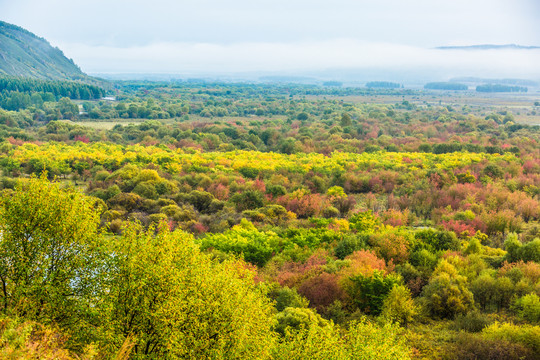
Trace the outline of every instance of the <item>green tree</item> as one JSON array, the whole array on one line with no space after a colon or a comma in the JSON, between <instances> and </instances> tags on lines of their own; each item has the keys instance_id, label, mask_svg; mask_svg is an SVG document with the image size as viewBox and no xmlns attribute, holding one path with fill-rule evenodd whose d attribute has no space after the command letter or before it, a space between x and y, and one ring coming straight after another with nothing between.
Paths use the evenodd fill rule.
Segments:
<instances>
[{"instance_id":1,"label":"green tree","mask_svg":"<svg viewBox=\"0 0 540 360\"><path fill-rule=\"evenodd\" d=\"M467 289L467 278L459 274L455 267L443 259L434 272L428 284L423 291L423 297L427 300L427 305L433 315L445 318L450 318L458 314L467 312L472 306L474 302L472 293Z\"/></svg>"},{"instance_id":2,"label":"green tree","mask_svg":"<svg viewBox=\"0 0 540 360\"><path fill-rule=\"evenodd\" d=\"M2 289L0 293L0 305L3 312L46 322L55 322L61 325L73 322L81 310L79 299L85 298L93 292L89 285L93 280L93 263L96 254L95 247L99 238L97 231L100 215L94 210L95 199L83 195L74 189L61 189L57 183L49 183L44 175L40 178L32 178L20 181L13 192L4 192L0 200L0 278Z\"/></svg>"},{"instance_id":3,"label":"green tree","mask_svg":"<svg viewBox=\"0 0 540 360\"><path fill-rule=\"evenodd\" d=\"M231 202L235 203L237 211L240 211L260 208L260 207L264 206L264 195L260 191L254 190L248 190L246 191L235 195L231 197Z\"/></svg>"},{"instance_id":4,"label":"green tree","mask_svg":"<svg viewBox=\"0 0 540 360\"><path fill-rule=\"evenodd\" d=\"M323 327L330 326L330 323L319 315L312 309L296 307L287 307L276 315L277 324L276 325L275 330L283 336L287 331L308 329L311 327Z\"/></svg>"},{"instance_id":5,"label":"green tree","mask_svg":"<svg viewBox=\"0 0 540 360\"><path fill-rule=\"evenodd\" d=\"M253 274L244 263L235 261L215 262L200 252L191 235L180 231L170 232L164 222L157 229L151 228L144 232L140 225L132 224L125 229L122 241L112 241L113 254L107 303L106 338L113 340L107 347L111 355L130 335L137 341L133 349L134 356L174 359L242 359L246 358L267 359L273 344L271 312L273 308L269 300L253 281Z\"/></svg>"},{"instance_id":6,"label":"green tree","mask_svg":"<svg viewBox=\"0 0 540 360\"><path fill-rule=\"evenodd\" d=\"M519 317L523 319L532 323L540 323L540 298L535 293L530 293L520 298L516 299L512 305L512 309L517 313Z\"/></svg>"},{"instance_id":7,"label":"green tree","mask_svg":"<svg viewBox=\"0 0 540 360\"><path fill-rule=\"evenodd\" d=\"M368 313L376 315L380 314L383 306L383 302L393 287L399 283L401 279L397 275L393 274L385 276L382 271L374 271L373 275L367 276L361 274L352 276L350 276L345 283L345 288L355 305L361 310Z\"/></svg>"},{"instance_id":8,"label":"green tree","mask_svg":"<svg viewBox=\"0 0 540 360\"><path fill-rule=\"evenodd\" d=\"M64 119L72 119L78 116L79 112L79 107L68 98L66 97L65 97L60 99L57 106Z\"/></svg>"},{"instance_id":9,"label":"green tree","mask_svg":"<svg viewBox=\"0 0 540 360\"><path fill-rule=\"evenodd\" d=\"M381 316L386 319L400 324L406 326L412 321L418 313L417 307L412 299L410 290L405 285L395 285L385 299L383 303Z\"/></svg>"},{"instance_id":10,"label":"green tree","mask_svg":"<svg viewBox=\"0 0 540 360\"><path fill-rule=\"evenodd\" d=\"M299 294L295 288L291 289L287 287L282 288L278 287L269 292L268 296L276 302L275 305L276 309L281 312L287 307L302 308L306 308L309 304L308 300L303 297Z\"/></svg>"},{"instance_id":11,"label":"green tree","mask_svg":"<svg viewBox=\"0 0 540 360\"><path fill-rule=\"evenodd\" d=\"M352 120L349 114L345 113L343 113L341 117L340 124L343 127L352 125Z\"/></svg>"},{"instance_id":12,"label":"green tree","mask_svg":"<svg viewBox=\"0 0 540 360\"><path fill-rule=\"evenodd\" d=\"M479 304L482 310L486 309L488 305L493 304L497 296L497 291L496 282L494 278L489 274L482 274L474 280L471 284L470 289L474 295L475 302Z\"/></svg>"}]
</instances>

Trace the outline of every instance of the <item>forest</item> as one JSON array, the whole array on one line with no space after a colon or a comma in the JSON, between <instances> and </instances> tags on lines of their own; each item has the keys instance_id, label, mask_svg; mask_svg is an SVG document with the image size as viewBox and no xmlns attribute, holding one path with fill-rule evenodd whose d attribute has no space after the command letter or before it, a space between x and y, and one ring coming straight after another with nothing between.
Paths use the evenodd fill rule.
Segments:
<instances>
[{"instance_id":1,"label":"forest","mask_svg":"<svg viewBox=\"0 0 540 360\"><path fill-rule=\"evenodd\" d=\"M499 97L480 103L477 92L441 93L455 83L439 83L421 90L403 89L397 83L374 82L368 87L349 88L336 83L317 85L183 81L164 82L118 81L108 89L82 83L31 81L5 78L0 97L0 353L2 358L81 359L535 359L540 358L540 128L519 119L536 116L538 100L531 97L525 111L501 105Z\"/></svg>"}]
</instances>

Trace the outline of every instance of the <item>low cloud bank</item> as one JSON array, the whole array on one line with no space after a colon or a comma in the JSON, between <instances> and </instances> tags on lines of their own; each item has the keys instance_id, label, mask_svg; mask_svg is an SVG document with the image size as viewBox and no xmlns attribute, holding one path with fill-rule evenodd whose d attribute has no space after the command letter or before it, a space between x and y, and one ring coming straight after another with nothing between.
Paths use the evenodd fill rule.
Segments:
<instances>
[{"instance_id":1,"label":"low cloud bank","mask_svg":"<svg viewBox=\"0 0 540 360\"><path fill-rule=\"evenodd\" d=\"M171 42L132 47L93 46L69 43L57 45L87 73L158 73L199 74L203 73L226 74L245 72L305 72L329 69L388 69L392 71L417 71L423 69L437 70L450 76L469 75L488 77L515 77L540 79L540 50L495 49L491 50L453 50L430 49L387 43L364 42L350 39L336 39L327 41L287 43L237 43L227 44Z\"/></svg>"}]
</instances>

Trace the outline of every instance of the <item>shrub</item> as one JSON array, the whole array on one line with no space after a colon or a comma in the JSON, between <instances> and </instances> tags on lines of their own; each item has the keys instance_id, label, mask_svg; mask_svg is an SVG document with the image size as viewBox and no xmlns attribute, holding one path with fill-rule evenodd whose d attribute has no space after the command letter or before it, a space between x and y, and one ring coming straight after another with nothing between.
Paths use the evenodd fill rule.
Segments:
<instances>
[{"instance_id":1,"label":"shrub","mask_svg":"<svg viewBox=\"0 0 540 360\"><path fill-rule=\"evenodd\" d=\"M384 260L379 258L370 250L360 250L354 252L350 255L345 258L349 262L349 266L345 268L341 271L342 275L348 276L359 275L359 274L366 275L370 275L374 273L374 271L380 271L386 274L386 273L393 268L391 266L388 270Z\"/></svg>"},{"instance_id":2,"label":"shrub","mask_svg":"<svg viewBox=\"0 0 540 360\"><path fill-rule=\"evenodd\" d=\"M379 271L375 271L372 275L368 276L362 275L362 274L351 276L345 280L344 287L354 305L359 309L364 312L375 315L379 315L382 310L383 302L393 287L400 282L400 278L396 275L392 274L385 276L383 272Z\"/></svg>"},{"instance_id":3,"label":"shrub","mask_svg":"<svg viewBox=\"0 0 540 360\"><path fill-rule=\"evenodd\" d=\"M274 233L258 231L252 224L246 225L247 221L244 225L236 226L229 230L220 234L208 234L199 242L202 250L211 248L226 252L230 252L238 255L242 255L246 261L261 267L272 257L274 253L278 251L280 239Z\"/></svg>"},{"instance_id":4,"label":"shrub","mask_svg":"<svg viewBox=\"0 0 540 360\"><path fill-rule=\"evenodd\" d=\"M306 308L309 304L308 300L303 297L294 289L284 286L286 287L279 287L270 291L267 295L276 302L275 305L277 311L282 312L286 307L301 308Z\"/></svg>"},{"instance_id":5,"label":"shrub","mask_svg":"<svg viewBox=\"0 0 540 360\"><path fill-rule=\"evenodd\" d=\"M418 268L429 270L434 269L437 264L438 260L437 256L426 249L422 249L416 251L411 254L409 262L413 265Z\"/></svg>"},{"instance_id":6,"label":"shrub","mask_svg":"<svg viewBox=\"0 0 540 360\"><path fill-rule=\"evenodd\" d=\"M480 360L478 359L495 360L503 359L508 360L531 360L535 359L533 352L522 345L503 340L488 339L476 334L471 334L459 333L454 342L447 347L446 354L448 359L457 360Z\"/></svg>"},{"instance_id":7,"label":"shrub","mask_svg":"<svg viewBox=\"0 0 540 360\"><path fill-rule=\"evenodd\" d=\"M385 232L383 233L376 233L370 236L368 242L373 246L376 253L388 262L403 263L407 261L409 257L409 252L412 246L412 240L410 234L403 232Z\"/></svg>"},{"instance_id":8,"label":"shrub","mask_svg":"<svg viewBox=\"0 0 540 360\"><path fill-rule=\"evenodd\" d=\"M390 291L384 300L382 308L381 316L386 319L392 322L396 322L404 326L406 326L415 319L418 313L418 309L411 296L411 292L405 285L395 285Z\"/></svg>"},{"instance_id":9,"label":"shrub","mask_svg":"<svg viewBox=\"0 0 540 360\"><path fill-rule=\"evenodd\" d=\"M351 359L374 360L382 359L389 360L411 360L411 349L406 345L404 337L400 336L399 327L388 323L382 327L362 319L361 321L351 323L347 331L342 333L338 327L331 324L324 327L315 326L296 332L287 332L278 344L273 354L273 360L301 360L305 359L316 360L346 360Z\"/></svg>"},{"instance_id":10,"label":"shrub","mask_svg":"<svg viewBox=\"0 0 540 360\"><path fill-rule=\"evenodd\" d=\"M516 299L512 305L512 309L520 318L533 323L540 323L540 299L538 295L532 293L524 296L520 298Z\"/></svg>"},{"instance_id":11,"label":"shrub","mask_svg":"<svg viewBox=\"0 0 540 360\"><path fill-rule=\"evenodd\" d=\"M57 331L34 322L14 319L5 317L0 319L0 357L4 359L40 359L71 360L80 359L80 356L74 356L65 348L67 337ZM88 348L85 355L79 354L85 359L91 359L96 349Z\"/></svg>"},{"instance_id":12,"label":"shrub","mask_svg":"<svg viewBox=\"0 0 540 360\"><path fill-rule=\"evenodd\" d=\"M474 310L464 314L458 314L454 320L454 326L456 330L463 330L469 332L479 332L494 322L489 317L489 316L476 310Z\"/></svg>"},{"instance_id":13,"label":"shrub","mask_svg":"<svg viewBox=\"0 0 540 360\"><path fill-rule=\"evenodd\" d=\"M337 300L342 300L344 296L343 292L338 284L338 276L335 274L322 273L304 281L298 288L298 292L309 300L311 306L320 311Z\"/></svg>"},{"instance_id":14,"label":"shrub","mask_svg":"<svg viewBox=\"0 0 540 360\"><path fill-rule=\"evenodd\" d=\"M479 304L484 311L487 307L487 306L493 304L497 296L497 287L496 281L491 275L487 274L482 274L473 281L470 286L470 290L473 292L475 302Z\"/></svg>"},{"instance_id":15,"label":"shrub","mask_svg":"<svg viewBox=\"0 0 540 360\"><path fill-rule=\"evenodd\" d=\"M146 231L136 225L128 226L124 231L123 241L112 241L111 246L115 256L110 258L112 262L106 301L102 306L100 316L106 317L106 327L100 348L104 354L103 358L111 358L111 350L119 347L130 334L135 342L132 357L137 358L156 358L164 359L185 358L202 359L206 358L241 359L248 353L259 360L268 358L274 339L271 332L273 308L262 290L255 285L253 272L245 263L236 261L215 262L200 252L191 235L178 231L171 233L165 223L161 223L157 231L153 227Z\"/></svg>"},{"instance_id":16,"label":"shrub","mask_svg":"<svg viewBox=\"0 0 540 360\"><path fill-rule=\"evenodd\" d=\"M503 243L507 252L506 260L511 262L522 261L526 262L530 261L535 262L540 262L540 238L536 238L528 243L524 245L519 241L516 234L512 233L507 236L507 240Z\"/></svg>"},{"instance_id":17,"label":"shrub","mask_svg":"<svg viewBox=\"0 0 540 360\"><path fill-rule=\"evenodd\" d=\"M242 193L236 194L231 197L231 201L236 205L236 209L240 212L246 210L253 210L264 206L264 196L261 192L253 190L248 190Z\"/></svg>"},{"instance_id":18,"label":"shrub","mask_svg":"<svg viewBox=\"0 0 540 360\"><path fill-rule=\"evenodd\" d=\"M380 223L379 219L373 215L371 211L365 211L367 212L362 212L355 214L348 219L351 225L351 228L360 232L369 232L374 230Z\"/></svg>"},{"instance_id":19,"label":"shrub","mask_svg":"<svg viewBox=\"0 0 540 360\"><path fill-rule=\"evenodd\" d=\"M417 242L416 246L421 248L423 247L427 249L432 252L448 250L460 250L460 243L456 236L453 232L445 231L439 231L432 229L426 229L415 232L415 239Z\"/></svg>"},{"instance_id":20,"label":"shrub","mask_svg":"<svg viewBox=\"0 0 540 360\"><path fill-rule=\"evenodd\" d=\"M366 241L369 237L366 235L358 235L356 236L347 236L340 240L337 245L334 251L335 256L340 259L343 259L354 252L366 248Z\"/></svg>"},{"instance_id":21,"label":"shrub","mask_svg":"<svg viewBox=\"0 0 540 360\"><path fill-rule=\"evenodd\" d=\"M323 327L330 326L329 322L324 319L313 310L306 308L301 308L287 307L276 315L276 323L275 329L279 334L284 335L286 331L297 330L308 330L312 327Z\"/></svg>"},{"instance_id":22,"label":"shrub","mask_svg":"<svg viewBox=\"0 0 540 360\"><path fill-rule=\"evenodd\" d=\"M523 345L525 347L531 349L534 355L538 358L540 355L540 326L526 325L516 325L509 323L494 323L482 331L482 334L485 338L498 341L502 340Z\"/></svg>"},{"instance_id":23,"label":"shrub","mask_svg":"<svg viewBox=\"0 0 540 360\"><path fill-rule=\"evenodd\" d=\"M61 326L73 326L78 316L84 316L84 308L81 304L82 299L86 299L94 291L95 282L88 280L95 276L93 267L99 267L96 261L98 253L97 248L101 238L98 233L99 213L94 209L95 199L85 196L75 189L61 189L57 183L49 183L44 174L42 178L32 178L19 182L14 191L5 192L0 199L0 270L3 290L0 295L0 308L3 313L20 315L38 321L55 321Z\"/></svg>"},{"instance_id":24,"label":"shrub","mask_svg":"<svg viewBox=\"0 0 540 360\"><path fill-rule=\"evenodd\" d=\"M203 214L215 212L214 209L210 209L213 201L215 200L214 196L210 193L203 191L194 190L189 193L186 197L186 201L192 205L198 211Z\"/></svg>"},{"instance_id":25,"label":"shrub","mask_svg":"<svg viewBox=\"0 0 540 360\"><path fill-rule=\"evenodd\" d=\"M458 314L467 312L474 304L473 295L467 288L467 279L463 276L458 274L457 270L449 263L443 259L434 272L427 286L424 287L422 294L427 302L426 305L432 314L444 318L451 318Z\"/></svg>"}]
</instances>

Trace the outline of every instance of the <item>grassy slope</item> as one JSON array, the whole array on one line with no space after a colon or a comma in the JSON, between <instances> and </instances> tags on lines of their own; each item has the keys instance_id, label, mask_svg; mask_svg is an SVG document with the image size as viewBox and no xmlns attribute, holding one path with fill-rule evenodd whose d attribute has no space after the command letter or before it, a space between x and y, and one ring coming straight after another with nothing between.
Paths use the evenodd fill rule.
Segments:
<instances>
[{"instance_id":1,"label":"grassy slope","mask_svg":"<svg viewBox=\"0 0 540 360\"><path fill-rule=\"evenodd\" d=\"M60 49L52 47L45 39L41 38L22 28L0 21L0 74L6 75L19 76L46 79L60 79L83 80L88 78L73 61L65 57Z\"/></svg>"}]
</instances>

